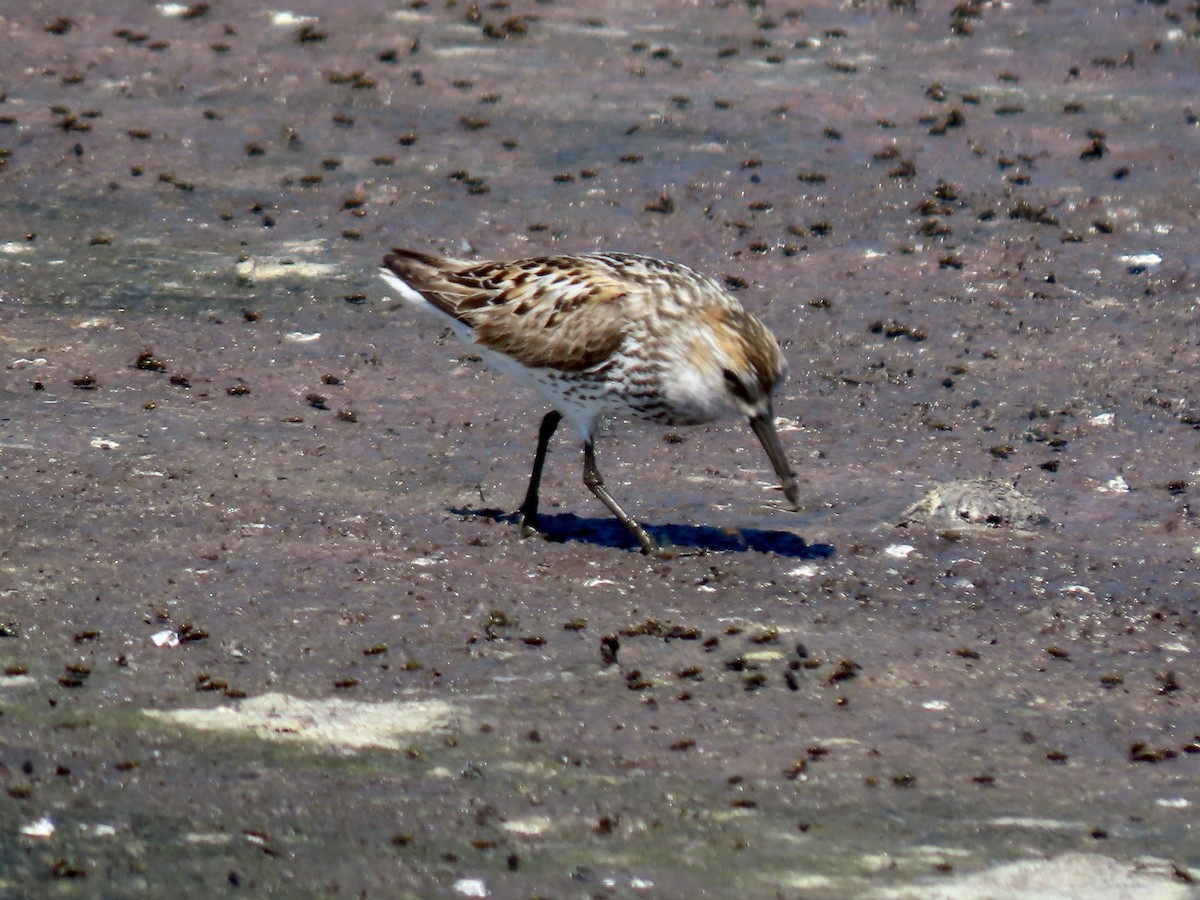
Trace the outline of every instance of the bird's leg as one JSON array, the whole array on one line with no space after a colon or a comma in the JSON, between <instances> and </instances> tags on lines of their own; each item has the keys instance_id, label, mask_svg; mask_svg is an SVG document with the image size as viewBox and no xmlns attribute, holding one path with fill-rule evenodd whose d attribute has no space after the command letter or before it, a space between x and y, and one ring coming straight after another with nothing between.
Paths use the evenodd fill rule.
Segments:
<instances>
[{"instance_id":1,"label":"bird's leg","mask_svg":"<svg viewBox=\"0 0 1200 900\"><path fill-rule=\"evenodd\" d=\"M584 483L633 534L641 545L642 552L648 555L661 555L659 545L643 527L623 510L607 490L596 464L594 446L593 442L589 440L584 443Z\"/></svg>"},{"instance_id":2,"label":"bird's leg","mask_svg":"<svg viewBox=\"0 0 1200 900\"><path fill-rule=\"evenodd\" d=\"M527 537L537 532L537 511L539 500L539 489L549 442L563 416L556 410L552 410L545 415L540 425L537 446L530 480L525 497L518 511L521 537Z\"/></svg>"}]
</instances>

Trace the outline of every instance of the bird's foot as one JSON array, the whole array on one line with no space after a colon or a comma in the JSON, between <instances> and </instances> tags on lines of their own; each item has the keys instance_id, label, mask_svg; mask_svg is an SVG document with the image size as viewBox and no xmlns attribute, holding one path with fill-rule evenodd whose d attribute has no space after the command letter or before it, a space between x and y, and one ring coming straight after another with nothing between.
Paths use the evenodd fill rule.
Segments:
<instances>
[{"instance_id":1,"label":"bird's foot","mask_svg":"<svg viewBox=\"0 0 1200 900\"><path fill-rule=\"evenodd\" d=\"M518 518L519 534L521 539L525 539L536 536L544 536L536 513L532 514L528 514L523 511L518 511Z\"/></svg>"},{"instance_id":2,"label":"bird's foot","mask_svg":"<svg viewBox=\"0 0 1200 900\"><path fill-rule=\"evenodd\" d=\"M664 545L659 543L643 529L639 527L634 533L641 545L641 552L648 557L661 560L671 560L682 558L707 555L708 550L698 547L680 547L668 544Z\"/></svg>"},{"instance_id":3,"label":"bird's foot","mask_svg":"<svg viewBox=\"0 0 1200 900\"><path fill-rule=\"evenodd\" d=\"M658 546L655 550L651 551L642 550L654 558L666 561L684 558L705 556L709 553L708 549L696 547L683 548L674 546Z\"/></svg>"}]
</instances>

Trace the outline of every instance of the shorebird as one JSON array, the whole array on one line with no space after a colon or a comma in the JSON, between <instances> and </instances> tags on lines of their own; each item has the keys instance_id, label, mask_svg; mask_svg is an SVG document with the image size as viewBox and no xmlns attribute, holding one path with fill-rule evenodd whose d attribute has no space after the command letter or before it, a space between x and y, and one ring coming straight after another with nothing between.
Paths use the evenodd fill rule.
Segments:
<instances>
[{"instance_id":1,"label":"shorebird","mask_svg":"<svg viewBox=\"0 0 1200 900\"><path fill-rule=\"evenodd\" d=\"M786 377L786 362L771 332L714 280L680 264L626 253L591 253L500 261L469 261L396 248L385 256L380 274L406 301L434 312L495 369L536 390L553 407L541 421L528 490L518 511L522 537L538 531L539 490L550 438L565 417L583 437L583 483L636 538L645 554L666 555L655 539L609 494L597 465L594 445L602 417L627 417L672 426L705 424L730 416L744 416L762 444L793 510L798 506L798 487L775 428L771 396Z\"/></svg>"}]
</instances>

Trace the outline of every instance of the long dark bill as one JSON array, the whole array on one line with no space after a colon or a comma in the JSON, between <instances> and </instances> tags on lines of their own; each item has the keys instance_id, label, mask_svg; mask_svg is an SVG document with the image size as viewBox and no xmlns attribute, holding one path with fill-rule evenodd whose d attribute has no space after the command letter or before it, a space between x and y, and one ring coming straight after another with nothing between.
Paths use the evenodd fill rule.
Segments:
<instances>
[{"instance_id":1,"label":"long dark bill","mask_svg":"<svg viewBox=\"0 0 1200 900\"><path fill-rule=\"evenodd\" d=\"M774 469L781 480L784 495L793 509L799 509L798 487L795 476L790 467L776 430L772 414L768 413L751 417L749 421L750 426L761 442Z\"/></svg>"}]
</instances>

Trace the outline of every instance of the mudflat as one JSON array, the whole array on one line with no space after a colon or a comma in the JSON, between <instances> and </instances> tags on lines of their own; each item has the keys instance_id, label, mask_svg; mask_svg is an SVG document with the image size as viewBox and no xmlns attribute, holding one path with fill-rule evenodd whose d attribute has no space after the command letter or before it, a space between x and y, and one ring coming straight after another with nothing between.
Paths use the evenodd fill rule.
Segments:
<instances>
[{"instance_id":1,"label":"mudflat","mask_svg":"<svg viewBox=\"0 0 1200 900\"><path fill-rule=\"evenodd\" d=\"M1200 450L1197 190L1200 22L1191 3L762 4L357 2L287 12L233 1L183 5L30 3L0 14L0 463L0 887L5 896L685 896L882 897L1193 896L1200 866L1193 829L1200 796L1200 668L1197 664ZM582 485L579 447L565 429L552 445L541 493L548 538L520 539L515 520L544 406L487 368L438 324L395 302L375 270L393 245L484 259L619 249L676 260L718 278L778 336L793 373L774 401L803 507L790 513L755 436L741 423L667 431L615 425L599 445L607 481L656 538L693 553L652 561Z\"/></svg>"}]
</instances>

